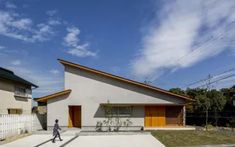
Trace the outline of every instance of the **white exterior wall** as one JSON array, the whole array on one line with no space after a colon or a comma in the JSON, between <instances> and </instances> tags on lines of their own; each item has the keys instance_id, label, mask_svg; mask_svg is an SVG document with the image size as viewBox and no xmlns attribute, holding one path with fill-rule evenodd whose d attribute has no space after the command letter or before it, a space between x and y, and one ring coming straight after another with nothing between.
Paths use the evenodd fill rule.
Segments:
<instances>
[{"instance_id":1,"label":"white exterior wall","mask_svg":"<svg viewBox=\"0 0 235 147\"><path fill-rule=\"evenodd\" d=\"M15 97L14 95L15 87L15 83L11 82L12 81L4 80L0 79L0 101L1 99L0 106L0 114L8 114L8 108L11 108L22 109L22 113L25 114L29 114L31 113L32 103L32 96L33 95L29 94L29 98L23 98ZM21 86L23 86L22 84Z\"/></svg>"},{"instance_id":2,"label":"white exterior wall","mask_svg":"<svg viewBox=\"0 0 235 147\"><path fill-rule=\"evenodd\" d=\"M109 100L110 103L116 103L123 104L127 103L132 104L165 104L170 105L179 104L185 104L184 100L180 99L176 99L175 97L160 93L159 93L146 89L126 83L109 78L101 76L96 75L96 74L83 71L76 68L69 67L65 67L65 89L70 89L73 91L65 98L61 98L59 101L57 97L56 99L48 101L48 126L53 126L55 118L60 118L60 126L68 126L68 105L81 105L82 119L82 127L96 126L97 122L104 120L104 110L100 107L100 103L105 103ZM133 115L131 119L133 126L144 126L144 106L133 106Z\"/></svg>"},{"instance_id":3,"label":"white exterior wall","mask_svg":"<svg viewBox=\"0 0 235 147\"><path fill-rule=\"evenodd\" d=\"M64 127L66 126L67 128L68 124L68 112L69 114L68 105L68 101L69 101L67 96L69 95L64 95L66 96L62 96L54 99L49 99L47 103L47 126L51 126L51 128L54 124L55 122L55 119L58 119L59 121L60 126Z\"/></svg>"}]
</instances>

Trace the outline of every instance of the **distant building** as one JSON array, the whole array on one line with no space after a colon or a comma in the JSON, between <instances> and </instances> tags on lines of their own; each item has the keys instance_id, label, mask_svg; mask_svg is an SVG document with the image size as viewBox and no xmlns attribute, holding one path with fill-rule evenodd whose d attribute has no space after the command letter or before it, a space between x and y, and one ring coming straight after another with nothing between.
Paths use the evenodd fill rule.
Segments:
<instances>
[{"instance_id":1,"label":"distant building","mask_svg":"<svg viewBox=\"0 0 235 147\"><path fill-rule=\"evenodd\" d=\"M32 105L32 87L37 88L38 86L14 74L15 73L7 69L0 67L0 114L29 114L31 113Z\"/></svg>"}]
</instances>

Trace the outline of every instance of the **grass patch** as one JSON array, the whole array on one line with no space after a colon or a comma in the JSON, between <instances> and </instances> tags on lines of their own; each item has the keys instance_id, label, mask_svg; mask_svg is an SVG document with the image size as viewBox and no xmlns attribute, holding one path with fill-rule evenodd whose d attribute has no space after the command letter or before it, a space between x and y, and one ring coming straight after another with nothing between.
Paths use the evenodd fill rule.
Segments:
<instances>
[{"instance_id":1,"label":"grass patch","mask_svg":"<svg viewBox=\"0 0 235 147\"><path fill-rule=\"evenodd\" d=\"M235 144L235 135L229 135L216 131L180 131L162 131L158 130L160 131L152 131L152 135L155 137L165 145L168 147L183 146L199 145L218 144Z\"/></svg>"}]
</instances>

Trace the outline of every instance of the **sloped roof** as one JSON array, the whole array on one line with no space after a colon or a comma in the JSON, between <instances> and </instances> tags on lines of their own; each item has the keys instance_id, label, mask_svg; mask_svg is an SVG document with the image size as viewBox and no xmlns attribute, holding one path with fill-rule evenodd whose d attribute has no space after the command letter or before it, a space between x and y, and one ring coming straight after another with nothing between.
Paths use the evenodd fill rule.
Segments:
<instances>
[{"instance_id":1,"label":"sloped roof","mask_svg":"<svg viewBox=\"0 0 235 147\"><path fill-rule=\"evenodd\" d=\"M37 88L38 86L20 77L14 74L14 72L4 68L0 67L0 78L6 79L9 80L16 82L17 82L28 85L32 86Z\"/></svg>"},{"instance_id":2,"label":"sloped roof","mask_svg":"<svg viewBox=\"0 0 235 147\"><path fill-rule=\"evenodd\" d=\"M71 89L67 89L69 90L60 91L49 95L37 98L33 99L36 100L38 102L47 102L47 100L61 96L71 93L72 90Z\"/></svg>"},{"instance_id":3,"label":"sloped roof","mask_svg":"<svg viewBox=\"0 0 235 147\"><path fill-rule=\"evenodd\" d=\"M78 64L67 61L66 60L58 59L58 61L62 64L66 66L69 66L77 68L81 70L82 70L96 74L116 80L131 84L138 86L142 88L144 88L152 90L169 95L174 96L178 98L181 98L187 100L192 100L192 99L186 96L179 95L157 87L149 85L136 81L132 80L122 77L118 76L105 72L88 67Z\"/></svg>"}]
</instances>

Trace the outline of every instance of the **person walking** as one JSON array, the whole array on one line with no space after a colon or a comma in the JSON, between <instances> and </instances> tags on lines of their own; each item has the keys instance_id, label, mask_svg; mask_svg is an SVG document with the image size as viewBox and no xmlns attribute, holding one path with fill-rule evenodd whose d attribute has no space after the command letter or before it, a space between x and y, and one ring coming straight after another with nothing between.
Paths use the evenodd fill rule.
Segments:
<instances>
[{"instance_id":1,"label":"person walking","mask_svg":"<svg viewBox=\"0 0 235 147\"><path fill-rule=\"evenodd\" d=\"M60 136L59 130L61 130L61 127L60 129L58 122L60 121L57 119L56 118L55 123L53 130L53 134L54 138L53 138L52 142L55 143L55 139L58 137L60 141L63 141Z\"/></svg>"}]
</instances>

